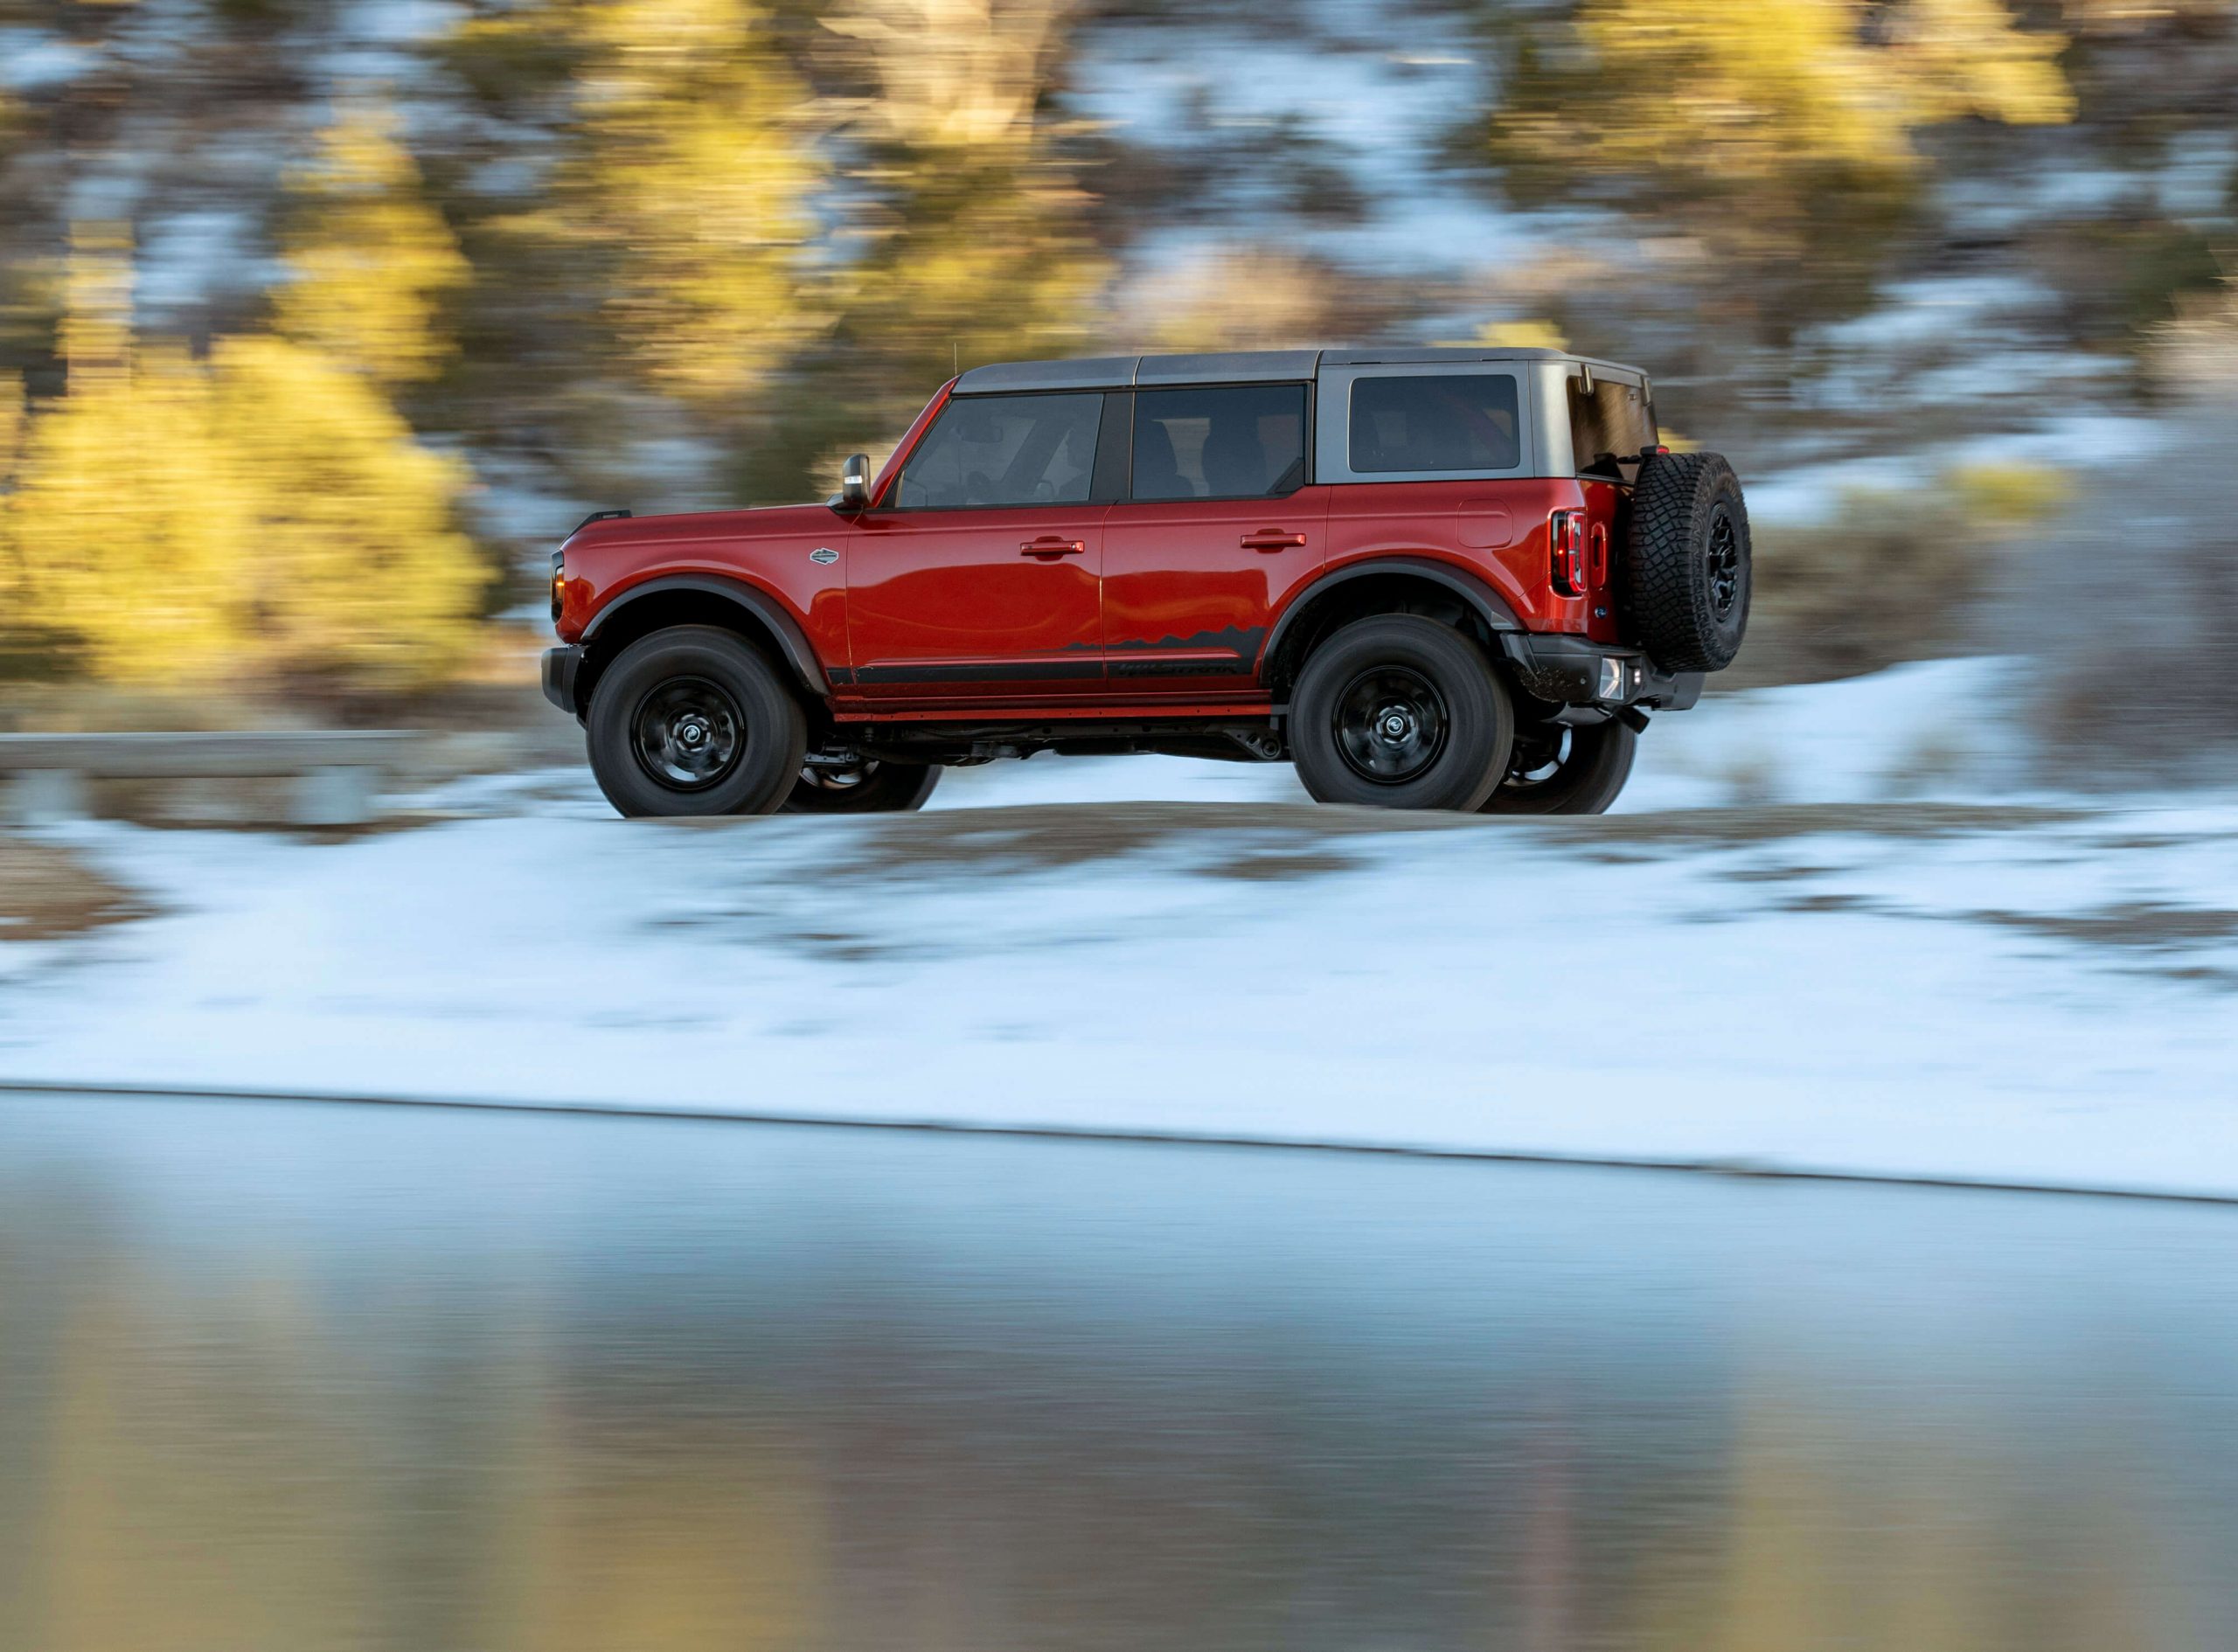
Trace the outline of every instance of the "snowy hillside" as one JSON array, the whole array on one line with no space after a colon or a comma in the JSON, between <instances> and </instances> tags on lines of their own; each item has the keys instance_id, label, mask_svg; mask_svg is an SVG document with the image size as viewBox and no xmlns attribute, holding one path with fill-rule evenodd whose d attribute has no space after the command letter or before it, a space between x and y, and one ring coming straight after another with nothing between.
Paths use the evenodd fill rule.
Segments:
<instances>
[{"instance_id":1,"label":"snowy hillside","mask_svg":"<svg viewBox=\"0 0 2238 1652\"><path fill-rule=\"evenodd\" d=\"M69 834L160 913L80 940L0 950L0 1077L630 1104L766 1114L1253 1137L2238 1194L2238 800L2098 802L1990 792L1996 753L1938 732L1995 663L1916 667L1854 683L1723 698L1655 728L1628 812L1598 821L1520 823L1326 809L1296 802L1287 769L1149 760L1045 760L949 777L938 809L916 817L657 824L612 819L573 774L482 785L474 817L332 845L101 824Z\"/></svg>"}]
</instances>

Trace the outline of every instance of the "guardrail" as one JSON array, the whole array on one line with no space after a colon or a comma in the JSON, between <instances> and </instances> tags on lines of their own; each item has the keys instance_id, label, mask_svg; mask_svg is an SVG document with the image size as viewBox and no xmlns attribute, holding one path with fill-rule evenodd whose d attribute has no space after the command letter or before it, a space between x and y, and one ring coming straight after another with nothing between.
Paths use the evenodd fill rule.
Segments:
<instances>
[{"instance_id":1,"label":"guardrail","mask_svg":"<svg viewBox=\"0 0 2238 1652\"><path fill-rule=\"evenodd\" d=\"M21 823L36 823L81 817L90 812L87 782L93 780L207 779L293 779L288 821L299 826L354 826L372 818L384 774L398 767L422 737L412 731L277 732L0 734L0 777L6 777L10 816Z\"/></svg>"}]
</instances>

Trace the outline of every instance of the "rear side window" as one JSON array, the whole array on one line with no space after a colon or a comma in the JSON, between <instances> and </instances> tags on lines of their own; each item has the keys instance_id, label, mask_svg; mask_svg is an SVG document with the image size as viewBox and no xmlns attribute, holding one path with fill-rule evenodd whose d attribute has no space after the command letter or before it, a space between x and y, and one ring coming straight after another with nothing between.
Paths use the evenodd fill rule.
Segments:
<instances>
[{"instance_id":1,"label":"rear side window","mask_svg":"<svg viewBox=\"0 0 2238 1652\"><path fill-rule=\"evenodd\" d=\"M1471 472L1512 469L1520 465L1518 380L1509 374L1440 374L1358 378L1351 387L1350 469L1353 473Z\"/></svg>"},{"instance_id":2,"label":"rear side window","mask_svg":"<svg viewBox=\"0 0 2238 1652\"><path fill-rule=\"evenodd\" d=\"M1130 496L1139 501L1253 497L1287 494L1303 485L1305 474L1306 389L1301 385L1136 391Z\"/></svg>"},{"instance_id":3,"label":"rear side window","mask_svg":"<svg viewBox=\"0 0 2238 1652\"><path fill-rule=\"evenodd\" d=\"M1573 374L1567 382L1574 456L1581 470L1611 455L1629 460L1657 444L1657 434L1651 407L1640 386L1597 378L1591 395L1583 392L1581 378Z\"/></svg>"},{"instance_id":4,"label":"rear side window","mask_svg":"<svg viewBox=\"0 0 2238 1652\"><path fill-rule=\"evenodd\" d=\"M893 499L901 510L1086 503L1090 497L1097 440L1104 399L1101 392L953 398L905 464Z\"/></svg>"}]
</instances>

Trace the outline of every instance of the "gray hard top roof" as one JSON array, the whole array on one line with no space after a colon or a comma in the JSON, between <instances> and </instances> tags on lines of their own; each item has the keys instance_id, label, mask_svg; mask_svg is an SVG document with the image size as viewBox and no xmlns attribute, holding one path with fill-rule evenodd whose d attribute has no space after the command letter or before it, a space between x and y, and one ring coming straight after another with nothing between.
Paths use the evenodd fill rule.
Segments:
<instances>
[{"instance_id":1,"label":"gray hard top roof","mask_svg":"<svg viewBox=\"0 0 2238 1652\"><path fill-rule=\"evenodd\" d=\"M1638 369L1560 351L1530 347L1463 346L1357 348L1129 356L994 364L969 370L956 378L956 394L1040 390L1088 390L1212 383L1288 382L1313 378L1322 367L1480 362L1563 361L1630 372Z\"/></svg>"}]
</instances>

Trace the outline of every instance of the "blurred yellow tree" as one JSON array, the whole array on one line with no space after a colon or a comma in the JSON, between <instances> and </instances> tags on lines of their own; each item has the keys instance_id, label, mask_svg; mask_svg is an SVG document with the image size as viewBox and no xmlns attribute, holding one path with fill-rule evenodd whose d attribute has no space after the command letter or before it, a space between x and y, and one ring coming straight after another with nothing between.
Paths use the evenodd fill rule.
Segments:
<instances>
[{"instance_id":1,"label":"blurred yellow tree","mask_svg":"<svg viewBox=\"0 0 2238 1652\"><path fill-rule=\"evenodd\" d=\"M1818 168L1902 172L1916 163L1912 135L1921 128L1970 116L2018 124L2060 123L2073 117L2074 101L2055 59L2067 43L2061 35L2022 31L2000 0L1902 0L1890 6L1844 0L1588 0L1555 65L1557 97L1526 97L1496 118L1498 139L1512 152L1567 169L1677 174L1741 190Z\"/></svg>"},{"instance_id":2,"label":"blurred yellow tree","mask_svg":"<svg viewBox=\"0 0 2238 1652\"><path fill-rule=\"evenodd\" d=\"M838 105L844 123L869 152L861 180L880 200L869 255L843 275L843 324L850 338L915 363L972 363L1004 356L1067 353L1089 342L1091 306L1109 273L1082 224L1086 197L1037 112L1058 51L1066 0L853 0L824 20L825 29L850 42L846 66L866 94Z\"/></svg>"},{"instance_id":3,"label":"blurred yellow tree","mask_svg":"<svg viewBox=\"0 0 2238 1652\"><path fill-rule=\"evenodd\" d=\"M1109 263L1088 231L1088 197L1063 149L1067 129L1040 113L1061 46L1064 0L848 0L821 22L835 41L826 73L846 90L820 106L834 153L848 159L846 256L832 262L816 290L834 319L830 332L793 364L787 399L754 433L738 482L749 498L828 489L835 455L889 444L950 369L999 359L1079 354L1096 343L1099 301L1109 281Z\"/></svg>"},{"instance_id":4,"label":"blurred yellow tree","mask_svg":"<svg viewBox=\"0 0 2238 1652\"><path fill-rule=\"evenodd\" d=\"M804 199L820 177L800 128L810 94L775 52L762 10L747 0L545 0L464 23L453 54L484 86L560 75L557 158L532 205L499 221L505 245L483 272L500 300L518 293L509 285L527 264L565 275L568 303L596 319L610 354L633 381L719 413L730 408L815 329L817 311L801 301L801 254L811 228Z\"/></svg>"},{"instance_id":5,"label":"blurred yellow tree","mask_svg":"<svg viewBox=\"0 0 2238 1652\"><path fill-rule=\"evenodd\" d=\"M1928 128L1967 119L2019 125L2066 122L2075 108L2059 60L2066 37L2022 27L2001 0L1581 0L1573 8L1502 12L1503 94L1489 121L1491 148L1522 200L1616 205L1699 246L1718 285L1710 311L1753 317L1776 337L1810 316L1851 308L1870 293L1873 273L1902 240L1926 169L1919 137Z\"/></svg>"},{"instance_id":6,"label":"blurred yellow tree","mask_svg":"<svg viewBox=\"0 0 2238 1652\"><path fill-rule=\"evenodd\" d=\"M190 687L318 679L394 689L441 677L471 647L488 572L454 515L471 475L464 463L422 447L389 399L385 382L424 371L441 353L427 334L426 272L441 260L407 246L394 260L348 248L367 223L354 206L331 217L313 212L307 237L288 253L309 285L340 283L355 294L357 322L325 295L284 293L279 311L309 337L220 337L201 359L175 343L136 339L131 321L131 253L120 232L81 234L73 254L64 340L66 392L34 411L18 448L0 532L18 571L23 611L41 624L69 634L88 670L108 681Z\"/></svg>"},{"instance_id":7,"label":"blurred yellow tree","mask_svg":"<svg viewBox=\"0 0 2238 1652\"><path fill-rule=\"evenodd\" d=\"M283 335L351 364L387 386L420 382L437 374L453 347L436 324L438 308L448 295L465 287L473 274L443 219L424 198L418 166L395 137L395 116L383 105L361 101L348 107L322 136L321 162L291 178L299 227L285 258L292 278L275 295L276 324Z\"/></svg>"}]
</instances>

